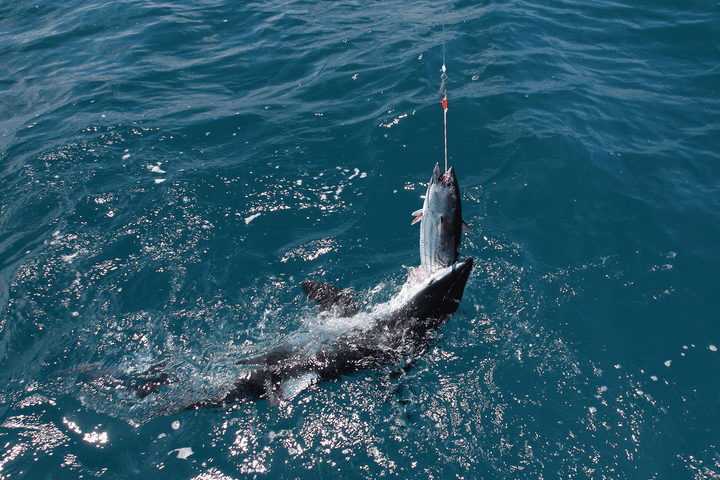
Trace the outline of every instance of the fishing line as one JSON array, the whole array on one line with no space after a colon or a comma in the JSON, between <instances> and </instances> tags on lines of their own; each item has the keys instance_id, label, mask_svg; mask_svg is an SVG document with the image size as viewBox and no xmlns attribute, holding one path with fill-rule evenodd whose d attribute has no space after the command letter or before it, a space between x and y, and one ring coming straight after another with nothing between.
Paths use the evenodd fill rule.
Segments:
<instances>
[{"instance_id":1,"label":"fishing line","mask_svg":"<svg viewBox=\"0 0 720 480\"><path fill-rule=\"evenodd\" d=\"M443 7L442 22L443 26L442 33L442 42L443 62L441 70L441 79L440 94L442 98L442 102L444 122L445 164L445 172L449 171L448 170L447 135L447 113L448 107L446 82L447 78L445 60L445 2L443 2Z\"/></svg>"},{"instance_id":2,"label":"fishing line","mask_svg":"<svg viewBox=\"0 0 720 480\"><path fill-rule=\"evenodd\" d=\"M445 172L449 171L448 170L448 164L447 141L447 112L448 108L447 103L447 94L446 92L442 102L444 122L444 128L445 160ZM443 82L444 85L444 79Z\"/></svg>"},{"instance_id":3,"label":"fishing line","mask_svg":"<svg viewBox=\"0 0 720 480\"><path fill-rule=\"evenodd\" d=\"M442 70L444 75L445 69L445 2L443 2L443 7L442 22L443 26L442 31L442 38L443 50L442 48L443 56L443 65Z\"/></svg>"}]
</instances>

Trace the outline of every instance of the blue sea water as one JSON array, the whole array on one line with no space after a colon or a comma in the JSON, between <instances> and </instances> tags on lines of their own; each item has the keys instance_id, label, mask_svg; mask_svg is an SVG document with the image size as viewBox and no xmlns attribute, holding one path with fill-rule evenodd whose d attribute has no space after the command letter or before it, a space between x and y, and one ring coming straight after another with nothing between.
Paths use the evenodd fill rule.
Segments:
<instances>
[{"instance_id":1,"label":"blue sea water","mask_svg":"<svg viewBox=\"0 0 720 480\"><path fill-rule=\"evenodd\" d=\"M0 2L0 478L128 478L219 479L242 478L544 478L681 479L720 478L720 314L720 3L705 1L569 2L370 1L164 2ZM266 401L243 402L228 410L206 409L169 414L176 407L221 392L237 374L234 362L313 328L314 308L303 298L299 282L310 277L357 289L370 304L392 296L418 261L418 227L409 225L435 162L444 162L443 117L438 94L443 54L448 71L448 152L461 186L464 217L475 233L464 237L461 254L477 260L458 312L438 331L436 344L404 370L392 365L308 388L281 408ZM124 388L159 363L172 381L142 400Z\"/></svg>"}]
</instances>

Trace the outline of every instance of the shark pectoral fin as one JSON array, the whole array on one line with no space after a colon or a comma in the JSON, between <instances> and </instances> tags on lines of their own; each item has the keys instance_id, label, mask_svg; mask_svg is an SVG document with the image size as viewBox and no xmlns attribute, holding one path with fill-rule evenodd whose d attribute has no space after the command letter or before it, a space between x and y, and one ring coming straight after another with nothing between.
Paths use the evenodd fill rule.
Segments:
<instances>
[{"instance_id":1,"label":"shark pectoral fin","mask_svg":"<svg viewBox=\"0 0 720 480\"><path fill-rule=\"evenodd\" d=\"M472 234L470 235L474 236L474 233L469 225L468 225L464 219L463 218L462 223L463 227L467 233Z\"/></svg>"},{"instance_id":2,"label":"shark pectoral fin","mask_svg":"<svg viewBox=\"0 0 720 480\"><path fill-rule=\"evenodd\" d=\"M296 396L304 390L318 382L318 375L314 372L308 372L296 378L291 378L281 382L280 389L282 399L286 401L291 401Z\"/></svg>"},{"instance_id":3,"label":"shark pectoral fin","mask_svg":"<svg viewBox=\"0 0 720 480\"><path fill-rule=\"evenodd\" d=\"M359 306L353 299L354 295L352 291L348 289L341 289L328 283L320 282L312 280L306 280L301 283L304 292L309 300L317 302L322 312L332 308L338 316L345 317L351 316L359 311Z\"/></svg>"},{"instance_id":4,"label":"shark pectoral fin","mask_svg":"<svg viewBox=\"0 0 720 480\"><path fill-rule=\"evenodd\" d=\"M282 400L281 396L281 392L278 392L272 380L272 376L265 380L265 391L264 396L272 406L278 406Z\"/></svg>"},{"instance_id":5,"label":"shark pectoral fin","mask_svg":"<svg viewBox=\"0 0 720 480\"><path fill-rule=\"evenodd\" d=\"M418 222L422 220L423 214L423 208L412 213L413 216L415 216L414 220L412 221L411 225L413 225Z\"/></svg>"}]
</instances>

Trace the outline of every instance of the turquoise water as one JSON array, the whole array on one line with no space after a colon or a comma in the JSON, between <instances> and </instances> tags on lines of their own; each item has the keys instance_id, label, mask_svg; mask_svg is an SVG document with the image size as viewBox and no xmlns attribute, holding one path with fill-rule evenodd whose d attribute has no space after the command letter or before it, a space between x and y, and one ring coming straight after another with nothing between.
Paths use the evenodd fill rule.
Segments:
<instances>
[{"instance_id":1,"label":"turquoise water","mask_svg":"<svg viewBox=\"0 0 720 480\"><path fill-rule=\"evenodd\" d=\"M58 3L4 2L0 11L0 478L382 478L720 478L720 319L716 305L720 283L720 10L718 2L497 2L304 2L95 3L78 0ZM449 81L448 151L461 186L464 217L475 233L464 238L461 255L477 259L458 312L438 331L435 346L403 369L392 365L307 389L281 409L264 401L241 403L228 411L204 410L167 415L167 411L222 391L237 373L234 362L314 329L315 309L304 299L298 282L312 277L355 288L370 305L397 293L411 267L419 264L417 225L410 225L435 162L443 162L443 119L438 94L444 42ZM141 401L124 388L157 363L173 381Z\"/></svg>"}]
</instances>

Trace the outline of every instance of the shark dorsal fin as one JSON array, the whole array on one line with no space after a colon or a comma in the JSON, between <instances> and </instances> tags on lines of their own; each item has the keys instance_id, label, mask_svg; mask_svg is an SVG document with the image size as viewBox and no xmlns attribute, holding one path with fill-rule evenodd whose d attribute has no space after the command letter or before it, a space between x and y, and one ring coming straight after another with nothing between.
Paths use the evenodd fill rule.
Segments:
<instances>
[{"instance_id":1,"label":"shark dorsal fin","mask_svg":"<svg viewBox=\"0 0 720 480\"><path fill-rule=\"evenodd\" d=\"M309 300L314 301L318 303L321 311L333 309L336 314L341 317L348 317L353 315L358 312L359 308L358 304L353 300L354 296L351 290L345 289L341 289L328 283L311 280L306 280L301 283L304 292Z\"/></svg>"}]
</instances>

